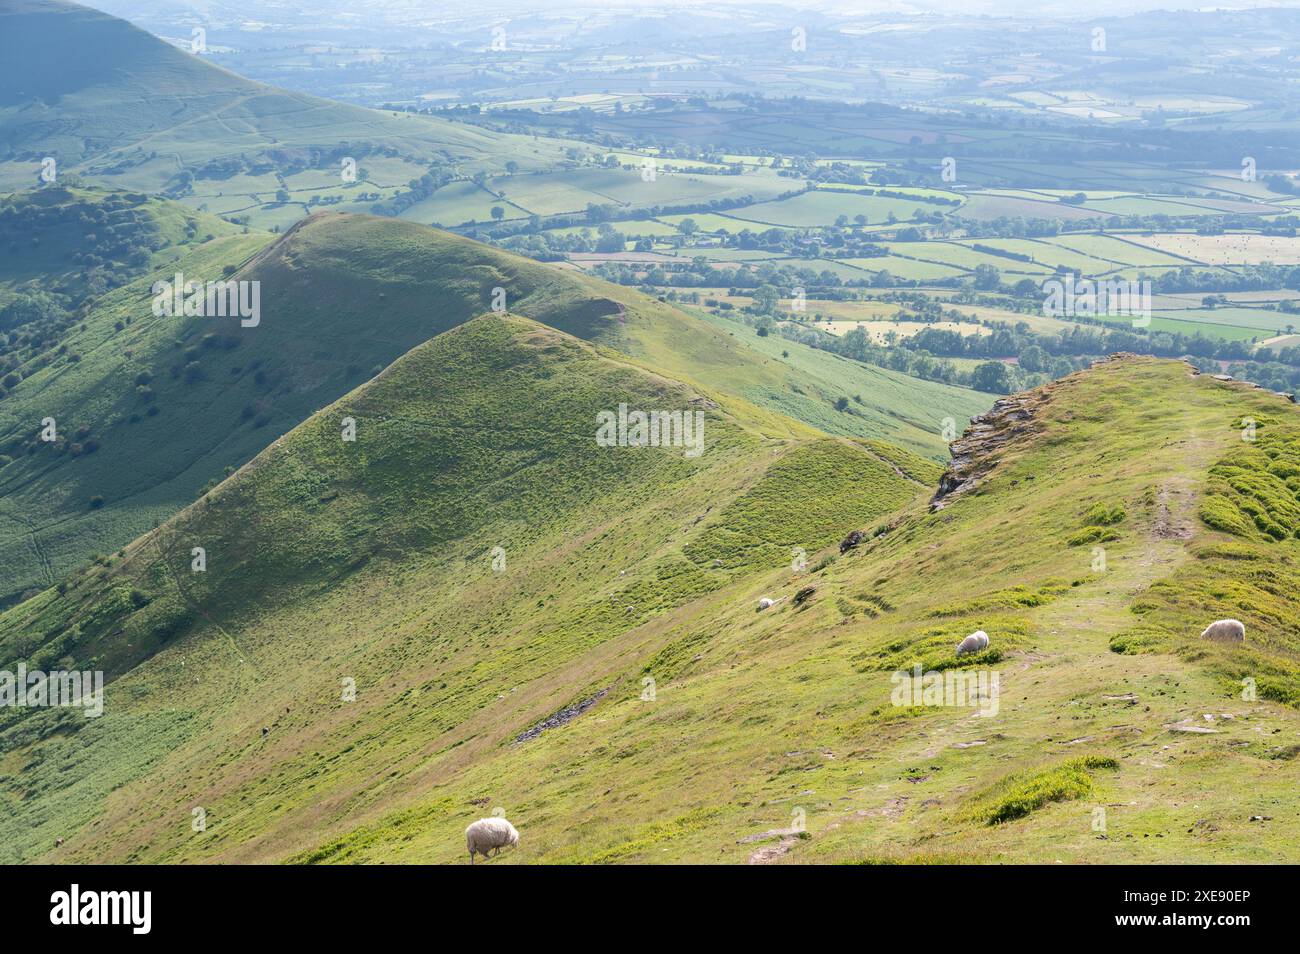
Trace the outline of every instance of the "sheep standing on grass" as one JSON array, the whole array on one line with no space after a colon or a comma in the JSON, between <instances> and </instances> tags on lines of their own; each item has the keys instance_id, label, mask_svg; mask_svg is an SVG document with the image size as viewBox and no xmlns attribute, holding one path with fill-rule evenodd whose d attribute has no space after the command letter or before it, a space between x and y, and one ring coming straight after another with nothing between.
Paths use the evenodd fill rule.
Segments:
<instances>
[{"instance_id":1,"label":"sheep standing on grass","mask_svg":"<svg viewBox=\"0 0 1300 954\"><path fill-rule=\"evenodd\" d=\"M1240 621L1233 619L1224 619L1212 623L1202 632L1201 637L1219 641L1232 642L1244 642L1244 626Z\"/></svg>"},{"instance_id":2,"label":"sheep standing on grass","mask_svg":"<svg viewBox=\"0 0 1300 954\"><path fill-rule=\"evenodd\" d=\"M956 650L957 657L958 656L979 652L988 647L989 643L989 638L984 631L976 631L961 641Z\"/></svg>"},{"instance_id":3,"label":"sheep standing on grass","mask_svg":"<svg viewBox=\"0 0 1300 954\"><path fill-rule=\"evenodd\" d=\"M474 857L476 853L482 854L486 859L494 848L497 855L502 847L517 845L519 838L518 832L510 822L500 816L481 819L469 825L465 832L467 848L469 852L471 865L474 864Z\"/></svg>"}]
</instances>

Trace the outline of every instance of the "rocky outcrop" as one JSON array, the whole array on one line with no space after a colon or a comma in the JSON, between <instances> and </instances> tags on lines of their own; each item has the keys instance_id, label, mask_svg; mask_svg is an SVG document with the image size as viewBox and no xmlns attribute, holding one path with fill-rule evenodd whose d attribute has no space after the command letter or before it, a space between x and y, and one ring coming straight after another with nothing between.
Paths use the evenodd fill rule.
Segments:
<instances>
[{"instance_id":1,"label":"rocky outcrop","mask_svg":"<svg viewBox=\"0 0 1300 954\"><path fill-rule=\"evenodd\" d=\"M609 692L612 687L608 687L599 691L594 695L564 708L519 734L515 740L515 744L520 744L538 736L548 730L562 726L576 718L595 705Z\"/></svg>"},{"instance_id":2,"label":"rocky outcrop","mask_svg":"<svg viewBox=\"0 0 1300 954\"><path fill-rule=\"evenodd\" d=\"M988 412L974 418L961 436L950 445L951 460L930 503L931 512L943 509L951 498L973 489L996 464L1001 450L1007 443L1033 431L1036 410L1049 399L1051 385L997 400Z\"/></svg>"}]
</instances>

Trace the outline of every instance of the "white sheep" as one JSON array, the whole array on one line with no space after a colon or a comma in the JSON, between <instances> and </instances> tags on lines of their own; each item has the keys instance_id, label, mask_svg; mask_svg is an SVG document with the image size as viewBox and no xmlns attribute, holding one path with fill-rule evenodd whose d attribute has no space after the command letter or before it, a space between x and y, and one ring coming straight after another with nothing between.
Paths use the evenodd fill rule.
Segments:
<instances>
[{"instance_id":1,"label":"white sheep","mask_svg":"<svg viewBox=\"0 0 1300 954\"><path fill-rule=\"evenodd\" d=\"M758 606L759 610L764 610L773 606L775 601L768 597L764 597L759 600Z\"/></svg>"},{"instance_id":2,"label":"white sheep","mask_svg":"<svg viewBox=\"0 0 1300 954\"><path fill-rule=\"evenodd\" d=\"M1230 642L1244 642L1245 627L1240 621L1233 619L1223 619L1212 623L1202 632L1201 637L1216 640Z\"/></svg>"},{"instance_id":3,"label":"white sheep","mask_svg":"<svg viewBox=\"0 0 1300 954\"><path fill-rule=\"evenodd\" d=\"M471 823L465 830L467 848L469 852L471 865L474 864L474 857L476 853L482 854L485 858L489 857L489 851L494 850L498 855L502 847L518 845L519 834L512 824L503 817L490 817Z\"/></svg>"},{"instance_id":4,"label":"white sheep","mask_svg":"<svg viewBox=\"0 0 1300 954\"><path fill-rule=\"evenodd\" d=\"M981 651L989 646L989 638L984 631L977 631L963 639L957 648L956 654L960 656Z\"/></svg>"}]
</instances>

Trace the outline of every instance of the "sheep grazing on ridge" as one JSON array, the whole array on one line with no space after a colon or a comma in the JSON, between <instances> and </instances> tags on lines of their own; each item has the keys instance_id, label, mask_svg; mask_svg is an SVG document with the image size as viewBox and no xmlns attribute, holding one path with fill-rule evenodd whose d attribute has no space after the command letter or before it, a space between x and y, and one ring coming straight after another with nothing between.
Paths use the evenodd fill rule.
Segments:
<instances>
[{"instance_id":1,"label":"sheep grazing on ridge","mask_svg":"<svg viewBox=\"0 0 1300 954\"><path fill-rule=\"evenodd\" d=\"M1226 619L1213 622L1202 632L1201 637L1223 642L1244 642L1245 627L1240 621L1233 619Z\"/></svg>"},{"instance_id":2,"label":"sheep grazing on ridge","mask_svg":"<svg viewBox=\"0 0 1300 954\"><path fill-rule=\"evenodd\" d=\"M502 847L518 845L519 834L512 824L503 817L488 817L472 823L465 830L466 842L470 857L470 864L474 865L474 857L476 853L482 854L485 858L489 857L489 850L499 854Z\"/></svg>"},{"instance_id":3,"label":"sheep grazing on ridge","mask_svg":"<svg viewBox=\"0 0 1300 954\"><path fill-rule=\"evenodd\" d=\"M956 650L956 655L959 656L979 652L988 647L989 643L989 638L984 631L976 631L961 641Z\"/></svg>"}]
</instances>

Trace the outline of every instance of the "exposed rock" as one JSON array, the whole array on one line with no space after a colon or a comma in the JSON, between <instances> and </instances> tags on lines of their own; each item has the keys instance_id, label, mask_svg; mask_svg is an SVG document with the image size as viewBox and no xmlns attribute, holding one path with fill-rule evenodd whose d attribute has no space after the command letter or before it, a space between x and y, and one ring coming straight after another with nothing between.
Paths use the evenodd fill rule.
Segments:
<instances>
[{"instance_id":1,"label":"exposed rock","mask_svg":"<svg viewBox=\"0 0 1300 954\"><path fill-rule=\"evenodd\" d=\"M748 864L768 864L787 853L798 841L803 833L795 829L775 829L756 835L750 836L740 840L739 844L743 844L775 838L781 839L777 844L763 846L751 854L747 861Z\"/></svg>"},{"instance_id":2,"label":"exposed rock","mask_svg":"<svg viewBox=\"0 0 1300 954\"><path fill-rule=\"evenodd\" d=\"M840 553L842 554L858 546L863 541L863 533L857 529L848 534L840 544Z\"/></svg>"},{"instance_id":3,"label":"exposed rock","mask_svg":"<svg viewBox=\"0 0 1300 954\"><path fill-rule=\"evenodd\" d=\"M793 601L795 605L801 605L816 592L816 586L806 586L798 591L794 596Z\"/></svg>"},{"instance_id":4,"label":"exposed rock","mask_svg":"<svg viewBox=\"0 0 1300 954\"><path fill-rule=\"evenodd\" d=\"M515 739L516 744L524 742L536 737L548 729L563 726L592 707L609 692L611 687L607 687L588 698L564 708L521 733Z\"/></svg>"},{"instance_id":5,"label":"exposed rock","mask_svg":"<svg viewBox=\"0 0 1300 954\"><path fill-rule=\"evenodd\" d=\"M971 419L971 423L960 437L950 444L951 460L930 503L931 512L942 509L950 497L969 491L996 465L1000 450L1013 439L1032 432L1036 411L1050 397L1051 385L997 400L986 414Z\"/></svg>"},{"instance_id":6,"label":"exposed rock","mask_svg":"<svg viewBox=\"0 0 1300 954\"><path fill-rule=\"evenodd\" d=\"M1164 727L1170 731L1197 734L1217 734L1219 730L1207 727L1196 725L1190 725L1185 723L1167 724Z\"/></svg>"}]
</instances>

